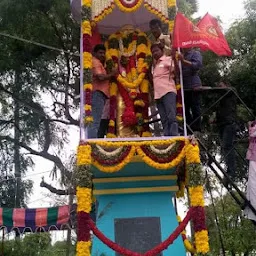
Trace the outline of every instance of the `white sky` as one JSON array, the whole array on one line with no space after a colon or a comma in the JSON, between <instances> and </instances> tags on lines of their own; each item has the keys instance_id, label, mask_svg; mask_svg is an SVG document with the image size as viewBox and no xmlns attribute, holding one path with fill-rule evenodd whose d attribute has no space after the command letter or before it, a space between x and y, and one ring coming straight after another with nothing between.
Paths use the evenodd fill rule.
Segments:
<instances>
[{"instance_id":1,"label":"white sky","mask_svg":"<svg viewBox=\"0 0 256 256\"><path fill-rule=\"evenodd\" d=\"M227 29L230 25L233 22L237 19L242 18L244 14L243 4L243 0L198 0L199 6L198 16L202 16L208 12L212 15L215 16L219 16L221 19L223 23L222 25L224 29Z\"/></svg>"}]
</instances>

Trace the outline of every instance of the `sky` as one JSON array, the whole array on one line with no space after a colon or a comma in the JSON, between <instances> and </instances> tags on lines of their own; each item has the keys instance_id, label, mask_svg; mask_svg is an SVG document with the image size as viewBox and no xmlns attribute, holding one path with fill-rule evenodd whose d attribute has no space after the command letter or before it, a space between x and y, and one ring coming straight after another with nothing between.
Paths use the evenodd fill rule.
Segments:
<instances>
[{"instance_id":1,"label":"sky","mask_svg":"<svg viewBox=\"0 0 256 256\"><path fill-rule=\"evenodd\" d=\"M196 17L205 15L208 11L212 16L219 16L222 21L222 25L225 30L229 27L231 23L240 18L243 17L244 12L243 7L243 0L198 0L199 5L199 9ZM56 181L52 181L49 177L49 174L53 166L54 165L50 162L41 158L35 158L36 165L34 171L29 172L27 177L34 181L34 192L33 196L29 199L29 207L46 207L50 205L52 200L46 194L48 193L47 189L41 188L39 186L42 176L44 176L46 181L54 185L58 184ZM66 150L62 150L67 152L66 157L71 150L74 151L79 142L78 134L78 130L75 128L71 130L72 138L71 143L67 146Z\"/></svg>"},{"instance_id":2,"label":"sky","mask_svg":"<svg viewBox=\"0 0 256 256\"><path fill-rule=\"evenodd\" d=\"M221 19L223 23L222 25L225 30L229 27L231 23L235 21L235 20L243 17L244 13L243 4L243 0L198 0L199 6L198 16L202 16L208 12L213 16L219 16Z\"/></svg>"}]
</instances>

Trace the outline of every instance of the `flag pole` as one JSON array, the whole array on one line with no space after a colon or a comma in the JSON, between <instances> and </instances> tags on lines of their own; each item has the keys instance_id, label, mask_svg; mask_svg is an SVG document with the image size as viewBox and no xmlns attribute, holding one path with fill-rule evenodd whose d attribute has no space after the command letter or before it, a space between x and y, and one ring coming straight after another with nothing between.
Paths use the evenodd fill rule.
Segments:
<instances>
[{"instance_id":1,"label":"flag pole","mask_svg":"<svg viewBox=\"0 0 256 256\"><path fill-rule=\"evenodd\" d=\"M180 78L181 93L182 103L183 120L183 124L184 136L187 136L187 130L186 121L185 108L184 91L183 77L182 68L182 64L180 60L178 62ZM178 53L180 54L181 52L180 47L178 47ZM176 14L177 16L178 9L176 4ZM179 30L177 34L178 36L179 37ZM176 24L176 16L175 18L175 22ZM175 28L175 24L174 25L174 30ZM174 36L174 32L173 30L173 34ZM179 38L178 37L178 40L179 42Z\"/></svg>"},{"instance_id":2,"label":"flag pole","mask_svg":"<svg viewBox=\"0 0 256 256\"><path fill-rule=\"evenodd\" d=\"M183 118L183 122L184 136L187 136L186 118L185 112L185 108L184 91L183 80L182 65L180 59L178 63L179 64L180 76L180 82L181 90L182 106ZM181 47L178 47L178 51L179 55L181 53L180 48Z\"/></svg>"}]
</instances>

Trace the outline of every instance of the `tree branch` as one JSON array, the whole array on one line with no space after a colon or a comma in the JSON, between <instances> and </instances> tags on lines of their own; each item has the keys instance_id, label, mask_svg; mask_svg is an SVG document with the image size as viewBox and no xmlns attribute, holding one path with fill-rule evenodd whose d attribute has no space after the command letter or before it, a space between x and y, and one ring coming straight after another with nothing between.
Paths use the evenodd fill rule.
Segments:
<instances>
[{"instance_id":1,"label":"tree branch","mask_svg":"<svg viewBox=\"0 0 256 256\"><path fill-rule=\"evenodd\" d=\"M46 159L55 163L56 165L65 176L69 179L71 179L72 175L72 173L66 169L61 160L58 156L50 154L50 153L43 151L40 152L33 149L27 145L22 142L17 141L9 136L0 136L0 141L2 140L11 141L12 143L16 143L21 147L30 152L31 154L42 157Z\"/></svg>"},{"instance_id":2,"label":"tree branch","mask_svg":"<svg viewBox=\"0 0 256 256\"><path fill-rule=\"evenodd\" d=\"M52 193L59 195L75 195L75 190L73 189L67 189L65 190L57 189L51 185L47 183L43 180L42 180L40 184L40 187L46 188Z\"/></svg>"}]
</instances>

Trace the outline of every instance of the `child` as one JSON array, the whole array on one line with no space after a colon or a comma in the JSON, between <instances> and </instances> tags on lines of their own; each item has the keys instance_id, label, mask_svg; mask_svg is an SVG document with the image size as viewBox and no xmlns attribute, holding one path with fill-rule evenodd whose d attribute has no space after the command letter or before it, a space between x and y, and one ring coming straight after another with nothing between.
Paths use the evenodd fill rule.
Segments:
<instances>
[{"instance_id":1,"label":"child","mask_svg":"<svg viewBox=\"0 0 256 256\"><path fill-rule=\"evenodd\" d=\"M164 131L164 136L178 136L178 124L176 120L176 88L174 80L174 72L175 68L174 66L174 62L171 57L164 55L164 46L161 44L153 44L151 48L152 55L155 61L155 64L152 73L153 73L154 95L157 105Z\"/></svg>"}]
</instances>

